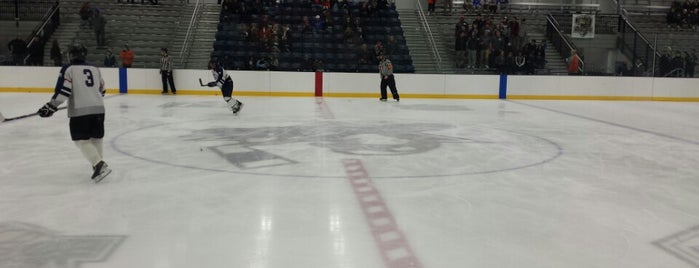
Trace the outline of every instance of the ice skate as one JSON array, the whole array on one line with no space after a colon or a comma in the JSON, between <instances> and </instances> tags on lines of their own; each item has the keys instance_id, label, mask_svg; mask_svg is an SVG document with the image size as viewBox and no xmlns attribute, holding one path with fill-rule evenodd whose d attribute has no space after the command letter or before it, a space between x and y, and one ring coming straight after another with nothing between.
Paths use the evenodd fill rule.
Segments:
<instances>
[{"instance_id":1,"label":"ice skate","mask_svg":"<svg viewBox=\"0 0 699 268\"><path fill-rule=\"evenodd\" d=\"M94 170L92 177L92 180L96 183L100 182L104 178L111 173L111 169L109 169L107 164L103 161L101 161L93 168Z\"/></svg>"},{"instance_id":2,"label":"ice skate","mask_svg":"<svg viewBox=\"0 0 699 268\"><path fill-rule=\"evenodd\" d=\"M236 105L232 106L231 109L233 113L233 114L237 115L239 113L243 106L243 103L237 100L236 101Z\"/></svg>"}]
</instances>

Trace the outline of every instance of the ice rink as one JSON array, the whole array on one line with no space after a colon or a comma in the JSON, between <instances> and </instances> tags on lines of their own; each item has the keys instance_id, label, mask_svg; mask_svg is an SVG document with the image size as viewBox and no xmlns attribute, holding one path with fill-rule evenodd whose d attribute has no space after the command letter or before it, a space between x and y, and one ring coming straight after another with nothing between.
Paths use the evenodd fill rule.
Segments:
<instances>
[{"instance_id":1,"label":"ice rink","mask_svg":"<svg viewBox=\"0 0 699 268\"><path fill-rule=\"evenodd\" d=\"M239 97L246 105L238 117L227 111L220 96L108 95L104 155L113 172L98 185L90 181L91 167L70 140L65 109L48 118L32 117L0 124L0 268L78 267L143 268L419 268L482 268L699 267L699 103L663 102L405 99L400 102L379 103L378 98ZM51 98L49 93L0 93L0 111L7 118L34 112Z\"/></svg>"}]
</instances>

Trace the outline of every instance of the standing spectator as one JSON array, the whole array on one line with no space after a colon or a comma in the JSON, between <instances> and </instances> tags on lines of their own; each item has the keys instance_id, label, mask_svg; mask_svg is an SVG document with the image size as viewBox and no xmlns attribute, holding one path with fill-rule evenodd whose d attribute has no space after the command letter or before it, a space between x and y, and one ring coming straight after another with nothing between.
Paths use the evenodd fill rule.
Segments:
<instances>
[{"instance_id":1,"label":"standing spectator","mask_svg":"<svg viewBox=\"0 0 699 268\"><path fill-rule=\"evenodd\" d=\"M384 48L385 53L387 56L391 56L397 54L398 47L398 43L395 37L396 36L390 35L386 41L386 44Z\"/></svg>"},{"instance_id":2,"label":"standing spectator","mask_svg":"<svg viewBox=\"0 0 699 268\"><path fill-rule=\"evenodd\" d=\"M43 65L44 45L44 43L40 37L36 36L31 39L32 40L29 45L29 56L27 64L33 66L38 66Z\"/></svg>"},{"instance_id":3,"label":"standing spectator","mask_svg":"<svg viewBox=\"0 0 699 268\"><path fill-rule=\"evenodd\" d=\"M85 58L87 51L83 45L75 45L69 49L71 63L62 68L52 98L36 112L40 117L50 117L57 111L57 107L66 101L69 101L68 108L69 126L71 138L91 165L92 169L92 181L96 183L108 175L111 171L103 160L103 146L105 110L103 100L105 92L104 81L98 68L87 64Z\"/></svg>"},{"instance_id":4,"label":"standing spectator","mask_svg":"<svg viewBox=\"0 0 699 268\"><path fill-rule=\"evenodd\" d=\"M436 3L437 0L427 0L428 6L428 15L433 15L435 11L435 7Z\"/></svg>"},{"instance_id":5,"label":"standing spectator","mask_svg":"<svg viewBox=\"0 0 699 268\"><path fill-rule=\"evenodd\" d=\"M161 48L161 60L160 71L162 83L163 90L162 90L161 94L168 94L168 84L173 94L176 94L176 90L172 70L172 65L171 60L169 56L167 48Z\"/></svg>"},{"instance_id":6,"label":"standing spectator","mask_svg":"<svg viewBox=\"0 0 699 268\"><path fill-rule=\"evenodd\" d=\"M125 44L124 49L120 52L120 56L122 64L122 67L126 68L130 68L132 66L134 59L134 51L130 50L129 46Z\"/></svg>"},{"instance_id":7,"label":"standing spectator","mask_svg":"<svg viewBox=\"0 0 699 268\"><path fill-rule=\"evenodd\" d=\"M568 68L567 68L569 76L570 75L580 75L581 60L575 49L574 48L571 52L571 56L567 59L568 64Z\"/></svg>"},{"instance_id":8,"label":"standing spectator","mask_svg":"<svg viewBox=\"0 0 699 268\"><path fill-rule=\"evenodd\" d=\"M481 42L480 37L476 28L475 24L472 24L472 29L468 38L467 48L468 50L468 68L473 68L477 66L477 63L478 51L480 48L480 44Z\"/></svg>"},{"instance_id":9,"label":"standing spectator","mask_svg":"<svg viewBox=\"0 0 699 268\"><path fill-rule=\"evenodd\" d=\"M455 37L457 37L459 36L461 31L464 31L468 29L468 24L465 20L464 16L460 16L459 20L456 24L455 27Z\"/></svg>"},{"instance_id":10,"label":"standing spectator","mask_svg":"<svg viewBox=\"0 0 699 268\"><path fill-rule=\"evenodd\" d=\"M375 63L377 63L381 61L381 57L385 55L384 46L383 48L382 42L377 40L373 49Z\"/></svg>"},{"instance_id":11,"label":"standing spectator","mask_svg":"<svg viewBox=\"0 0 699 268\"><path fill-rule=\"evenodd\" d=\"M279 41L280 42L279 47L282 52L290 52L290 50L292 45L291 41L292 35L290 26L286 24L282 26L282 30L280 34Z\"/></svg>"},{"instance_id":12,"label":"standing spectator","mask_svg":"<svg viewBox=\"0 0 699 268\"><path fill-rule=\"evenodd\" d=\"M694 50L693 48L691 53L686 53L685 62L685 77L694 77L695 66L697 62L697 56L695 53L695 48Z\"/></svg>"},{"instance_id":13,"label":"standing spectator","mask_svg":"<svg viewBox=\"0 0 699 268\"><path fill-rule=\"evenodd\" d=\"M385 55L380 55L380 62L378 67L381 78L380 89L380 95L381 93L380 101L387 101L387 93L386 88L389 87L392 94L393 100L399 101L399 95L396 86L395 79L393 73L393 67L391 61L387 59Z\"/></svg>"},{"instance_id":14,"label":"standing spectator","mask_svg":"<svg viewBox=\"0 0 699 268\"><path fill-rule=\"evenodd\" d=\"M100 10L96 8L94 11L93 26L93 27L95 34L96 39L97 47L101 47L105 46L105 26L107 22L107 21L103 15L101 14Z\"/></svg>"},{"instance_id":15,"label":"standing spectator","mask_svg":"<svg viewBox=\"0 0 699 268\"><path fill-rule=\"evenodd\" d=\"M93 15L93 11L91 7L90 6L89 2L84 2L81 7L79 11L80 20L80 29L89 29L91 26L91 21L90 21Z\"/></svg>"},{"instance_id":16,"label":"standing spectator","mask_svg":"<svg viewBox=\"0 0 699 268\"><path fill-rule=\"evenodd\" d=\"M8 48L12 54L14 64L17 65L24 65L24 58L26 57L27 51L27 45L26 41L25 41L17 35L16 39L11 40L8 44Z\"/></svg>"},{"instance_id":17,"label":"standing spectator","mask_svg":"<svg viewBox=\"0 0 699 268\"><path fill-rule=\"evenodd\" d=\"M456 67L459 68L465 68L466 66L466 58L467 60L466 54L468 39L467 34L465 31L461 31L455 42L455 47L456 55L455 59Z\"/></svg>"},{"instance_id":18,"label":"standing spectator","mask_svg":"<svg viewBox=\"0 0 699 268\"><path fill-rule=\"evenodd\" d=\"M444 0L443 11L446 14L450 14L453 8L453 1L451 0Z\"/></svg>"},{"instance_id":19,"label":"standing spectator","mask_svg":"<svg viewBox=\"0 0 699 268\"><path fill-rule=\"evenodd\" d=\"M522 51L518 51L516 56L515 57L516 72L517 74L521 74L526 73L526 58L523 54Z\"/></svg>"},{"instance_id":20,"label":"standing spectator","mask_svg":"<svg viewBox=\"0 0 699 268\"><path fill-rule=\"evenodd\" d=\"M55 38L52 43L52 47L51 49L50 56L54 63L54 66L62 66L62 62L63 56L58 42Z\"/></svg>"},{"instance_id":21,"label":"standing spectator","mask_svg":"<svg viewBox=\"0 0 699 268\"><path fill-rule=\"evenodd\" d=\"M104 67L116 67L116 60L115 56L112 51L111 48L108 48L105 55L104 62Z\"/></svg>"}]
</instances>

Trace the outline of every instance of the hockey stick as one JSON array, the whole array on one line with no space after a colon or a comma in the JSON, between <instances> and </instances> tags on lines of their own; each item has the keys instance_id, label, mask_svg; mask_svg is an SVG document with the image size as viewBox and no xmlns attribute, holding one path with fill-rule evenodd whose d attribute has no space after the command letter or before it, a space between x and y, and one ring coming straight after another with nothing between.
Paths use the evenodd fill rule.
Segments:
<instances>
[{"instance_id":1,"label":"hockey stick","mask_svg":"<svg viewBox=\"0 0 699 268\"><path fill-rule=\"evenodd\" d=\"M204 85L201 78L199 78L200 86L202 86L202 87L207 85Z\"/></svg>"},{"instance_id":2,"label":"hockey stick","mask_svg":"<svg viewBox=\"0 0 699 268\"><path fill-rule=\"evenodd\" d=\"M38 115L38 111L34 113L28 114L15 117L7 118L5 118L0 112L0 119L2 119L0 122L5 122L22 119L25 118L36 116ZM62 108L58 108L57 111L60 110L66 109L68 107L60 107Z\"/></svg>"}]
</instances>

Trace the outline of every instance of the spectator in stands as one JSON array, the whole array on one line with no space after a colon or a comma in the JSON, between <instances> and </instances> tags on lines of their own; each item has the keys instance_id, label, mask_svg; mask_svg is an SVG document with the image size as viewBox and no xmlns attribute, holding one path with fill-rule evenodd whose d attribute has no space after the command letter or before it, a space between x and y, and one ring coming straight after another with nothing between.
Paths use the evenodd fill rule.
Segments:
<instances>
[{"instance_id":1,"label":"spectator in stands","mask_svg":"<svg viewBox=\"0 0 699 268\"><path fill-rule=\"evenodd\" d=\"M465 31L461 31L455 41L455 67L458 68L462 69L466 67L466 53L468 41L467 33Z\"/></svg>"},{"instance_id":2,"label":"spectator in stands","mask_svg":"<svg viewBox=\"0 0 699 268\"><path fill-rule=\"evenodd\" d=\"M292 35L291 28L287 25L283 25L282 28L279 39L280 45L279 47L282 52L290 52L290 51L292 44Z\"/></svg>"},{"instance_id":3,"label":"spectator in stands","mask_svg":"<svg viewBox=\"0 0 699 268\"><path fill-rule=\"evenodd\" d=\"M90 6L89 2L84 2L81 7L79 11L80 21L81 19L80 25L80 29L87 29L91 28L91 21L90 21L93 16L93 11L91 7Z\"/></svg>"},{"instance_id":4,"label":"spectator in stands","mask_svg":"<svg viewBox=\"0 0 699 268\"><path fill-rule=\"evenodd\" d=\"M480 13L482 7L481 0L472 0L472 6L470 10L471 11L477 12ZM480 14L479 15L480 17Z\"/></svg>"},{"instance_id":5,"label":"spectator in stands","mask_svg":"<svg viewBox=\"0 0 699 268\"><path fill-rule=\"evenodd\" d=\"M505 51L506 54L507 52L507 56L505 58L505 73L510 74L514 73L514 71L516 67L514 53L511 51Z\"/></svg>"},{"instance_id":6,"label":"spectator in stands","mask_svg":"<svg viewBox=\"0 0 699 268\"><path fill-rule=\"evenodd\" d=\"M433 15L435 11L435 7L436 3L437 0L427 0L428 8L428 15Z\"/></svg>"},{"instance_id":7,"label":"spectator in stands","mask_svg":"<svg viewBox=\"0 0 699 268\"><path fill-rule=\"evenodd\" d=\"M697 62L697 57L695 48L694 50L693 48L691 53L686 53L685 60L685 77L694 77L695 66Z\"/></svg>"},{"instance_id":8,"label":"spectator in stands","mask_svg":"<svg viewBox=\"0 0 699 268\"><path fill-rule=\"evenodd\" d=\"M259 41L263 51L270 51L272 44L272 30L265 25L262 25L262 27L260 30L260 35Z\"/></svg>"},{"instance_id":9,"label":"spectator in stands","mask_svg":"<svg viewBox=\"0 0 699 268\"><path fill-rule=\"evenodd\" d=\"M444 0L443 10L444 14L451 14L451 13L453 9L453 0Z\"/></svg>"},{"instance_id":10,"label":"spectator in stands","mask_svg":"<svg viewBox=\"0 0 699 268\"><path fill-rule=\"evenodd\" d=\"M581 60L575 49L574 48L571 52L571 56L567 58L568 65L567 69L569 75L580 75Z\"/></svg>"},{"instance_id":11,"label":"spectator in stands","mask_svg":"<svg viewBox=\"0 0 699 268\"><path fill-rule=\"evenodd\" d=\"M468 0L464 0L462 6L463 10L467 13L472 13L474 10L472 2Z\"/></svg>"},{"instance_id":12,"label":"spectator in stands","mask_svg":"<svg viewBox=\"0 0 699 268\"><path fill-rule=\"evenodd\" d=\"M323 10L322 14L323 24L323 32L332 32L333 20L332 13L328 10Z\"/></svg>"},{"instance_id":13,"label":"spectator in stands","mask_svg":"<svg viewBox=\"0 0 699 268\"><path fill-rule=\"evenodd\" d=\"M104 67L116 67L116 58L114 54L113 53L111 48L107 48L105 56L103 61Z\"/></svg>"},{"instance_id":14,"label":"spectator in stands","mask_svg":"<svg viewBox=\"0 0 699 268\"><path fill-rule=\"evenodd\" d=\"M380 41L378 39L374 45L374 50L373 48L374 54L374 63L379 63L380 60L381 62L381 57L385 55L386 55L386 50L384 50L383 43Z\"/></svg>"},{"instance_id":15,"label":"spectator in stands","mask_svg":"<svg viewBox=\"0 0 699 268\"><path fill-rule=\"evenodd\" d=\"M672 67L671 68L672 76L675 77L681 77L685 67L685 60L680 51L675 51L675 56L671 59L670 63ZM682 72L676 70L678 69L682 69Z\"/></svg>"},{"instance_id":16,"label":"spectator in stands","mask_svg":"<svg viewBox=\"0 0 699 268\"><path fill-rule=\"evenodd\" d=\"M125 43L124 48L120 53L120 56L122 64L122 67L126 68L130 68L132 66L134 59L134 52L129 48L130 47L126 44Z\"/></svg>"},{"instance_id":17,"label":"spectator in stands","mask_svg":"<svg viewBox=\"0 0 699 268\"><path fill-rule=\"evenodd\" d=\"M520 37L520 26L519 22L517 18L513 16L509 22L508 21L508 26L510 30L510 34L509 36L512 43L512 46L515 51L521 49L521 45L522 45Z\"/></svg>"},{"instance_id":18,"label":"spectator in stands","mask_svg":"<svg viewBox=\"0 0 699 268\"><path fill-rule=\"evenodd\" d=\"M93 25L94 33L95 31L96 41L97 47L104 47L105 45L105 25L107 24L107 20L105 18L101 13L99 9L95 8L94 12Z\"/></svg>"},{"instance_id":19,"label":"spectator in stands","mask_svg":"<svg viewBox=\"0 0 699 268\"><path fill-rule=\"evenodd\" d=\"M495 6L492 0L482 0L482 6L483 12L487 14L492 12L491 8Z\"/></svg>"},{"instance_id":20,"label":"spectator in stands","mask_svg":"<svg viewBox=\"0 0 699 268\"><path fill-rule=\"evenodd\" d=\"M477 29L475 29L476 26L472 24L472 29L468 38L468 42L467 46L468 52L468 68L475 68L477 65L478 50L480 50L480 36Z\"/></svg>"},{"instance_id":21,"label":"spectator in stands","mask_svg":"<svg viewBox=\"0 0 699 268\"><path fill-rule=\"evenodd\" d=\"M496 0L496 5L497 5L499 10L505 10L507 11L509 7L509 0Z\"/></svg>"},{"instance_id":22,"label":"spectator in stands","mask_svg":"<svg viewBox=\"0 0 699 268\"><path fill-rule=\"evenodd\" d=\"M624 61L625 62L618 63L616 68L615 73L618 76L626 76L630 75L630 70L628 62Z\"/></svg>"},{"instance_id":23,"label":"spectator in stands","mask_svg":"<svg viewBox=\"0 0 699 268\"><path fill-rule=\"evenodd\" d=\"M240 36L243 42L244 41L249 41L250 37L250 26L247 24L241 24L240 27Z\"/></svg>"},{"instance_id":24,"label":"spectator in stands","mask_svg":"<svg viewBox=\"0 0 699 268\"><path fill-rule=\"evenodd\" d=\"M248 41L251 42L255 43L260 41L260 28L259 28L257 23L251 23L251 26L249 32Z\"/></svg>"},{"instance_id":25,"label":"spectator in stands","mask_svg":"<svg viewBox=\"0 0 699 268\"><path fill-rule=\"evenodd\" d=\"M354 32L351 27L347 26L349 27L345 27L345 29L343 33L343 41L346 43L353 43L354 41Z\"/></svg>"},{"instance_id":26,"label":"spectator in stands","mask_svg":"<svg viewBox=\"0 0 699 268\"><path fill-rule=\"evenodd\" d=\"M367 17L373 17L375 14L376 6L376 2L374 1L364 1L362 4L361 9L360 9L362 13L366 14Z\"/></svg>"},{"instance_id":27,"label":"spectator in stands","mask_svg":"<svg viewBox=\"0 0 699 268\"><path fill-rule=\"evenodd\" d=\"M480 60L479 65L480 67L489 68L489 65L491 65L490 61L493 48L492 45L492 37L489 29L485 29L485 33L482 35L481 39L480 50L478 54Z\"/></svg>"},{"instance_id":28,"label":"spectator in stands","mask_svg":"<svg viewBox=\"0 0 699 268\"><path fill-rule=\"evenodd\" d=\"M502 50L505 48L504 44L508 43L508 39L502 35L500 30L495 30L495 34L494 35L491 39L491 43L492 45L493 51L497 51Z\"/></svg>"},{"instance_id":29,"label":"spectator in stands","mask_svg":"<svg viewBox=\"0 0 699 268\"><path fill-rule=\"evenodd\" d=\"M314 35L318 34L325 31L325 20L321 18L321 16L320 15L316 15L314 18L314 20L312 22L312 30Z\"/></svg>"},{"instance_id":30,"label":"spectator in stands","mask_svg":"<svg viewBox=\"0 0 699 268\"><path fill-rule=\"evenodd\" d=\"M316 72L324 72L325 70L325 66L324 62L320 59L315 59L313 63L313 71Z\"/></svg>"},{"instance_id":31,"label":"spectator in stands","mask_svg":"<svg viewBox=\"0 0 699 268\"><path fill-rule=\"evenodd\" d=\"M51 59L53 60L54 66L62 66L62 61L63 57L62 52L60 48L60 46L57 40L55 38L52 43L52 46L50 54Z\"/></svg>"},{"instance_id":32,"label":"spectator in stands","mask_svg":"<svg viewBox=\"0 0 699 268\"><path fill-rule=\"evenodd\" d=\"M8 44L8 48L10 51L12 55L13 61L15 65L24 65L24 60L26 56L27 52L27 45L26 41L25 41L17 35L15 39L11 40Z\"/></svg>"},{"instance_id":33,"label":"spectator in stands","mask_svg":"<svg viewBox=\"0 0 699 268\"><path fill-rule=\"evenodd\" d=\"M396 38L392 35L391 35L387 37L386 44L384 47L385 55L390 56L395 55L398 49L398 43Z\"/></svg>"},{"instance_id":34,"label":"spectator in stands","mask_svg":"<svg viewBox=\"0 0 699 268\"><path fill-rule=\"evenodd\" d=\"M354 38L355 40L355 44L360 44L365 42L366 38L366 36L363 27L357 27L355 30Z\"/></svg>"},{"instance_id":35,"label":"spectator in stands","mask_svg":"<svg viewBox=\"0 0 699 268\"><path fill-rule=\"evenodd\" d=\"M307 56L304 59L304 60L301 65L301 71L309 72L314 70L314 63L315 63L314 59L311 58Z\"/></svg>"},{"instance_id":36,"label":"spectator in stands","mask_svg":"<svg viewBox=\"0 0 699 268\"><path fill-rule=\"evenodd\" d=\"M453 36L457 37L460 36L460 32L465 31L468 29L468 24L466 21L464 16L461 16L455 26L455 35Z\"/></svg>"},{"instance_id":37,"label":"spectator in stands","mask_svg":"<svg viewBox=\"0 0 699 268\"><path fill-rule=\"evenodd\" d=\"M313 33L313 26L311 26L311 23L308 17L307 16L303 16L302 19L302 28L301 33L304 35Z\"/></svg>"},{"instance_id":38,"label":"spectator in stands","mask_svg":"<svg viewBox=\"0 0 699 268\"><path fill-rule=\"evenodd\" d=\"M43 65L44 47L44 43L40 37L36 36L35 35L29 45L29 55L27 63L27 65L35 66L39 66Z\"/></svg>"},{"instance_id":39,"label":"spectator in stands","mask_svg":"<svg viewBox=\"0 0 699 268\"><path fill-rule=\"evenodd\" d=\"M258 58L256 63L255 65L257 70L269 70L269 59L266 57L262 57Z\"/></svg>"},{"instance_id":40,"label":"spectator in stands","mask_svg":"<svg viewBox=\"0 0 699 268\"><path fill-rule=\"evenodd\" d=\"M367 64L371 63L373 54L368 48L368 45L365 43L363 43L357 47L356 51L357 63L358 65Z\"/></svg>"},{"instance_id":41,"label":"spectator in stands","mask_svg":"<svg viewBox=\"0 0 699 268\"><path fill-rule=\"evenodd\" d=\"M525 74L526 72L526 58L523 54L522 51L518 51L516 56L515 57L515 64L516 68L515 73L520 74Z\"/></svg>"},{"instance_id":42,"label":"spectator in stands","mask_svg":"<svg viewBox=\"0 0 699 268\"><path fill-rule=\"evenodd\" d=\"M507 73L505 52L504 50L499 50L495 52L495 57L493 62L494 67L498 72L500 74L505 74Z\"/></svg>"}]
</instances>

